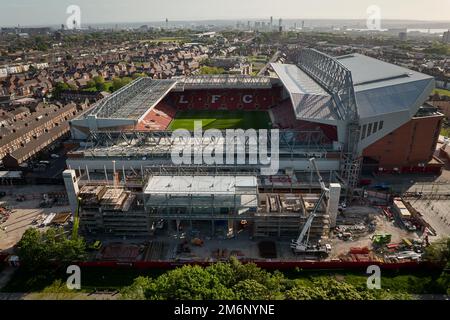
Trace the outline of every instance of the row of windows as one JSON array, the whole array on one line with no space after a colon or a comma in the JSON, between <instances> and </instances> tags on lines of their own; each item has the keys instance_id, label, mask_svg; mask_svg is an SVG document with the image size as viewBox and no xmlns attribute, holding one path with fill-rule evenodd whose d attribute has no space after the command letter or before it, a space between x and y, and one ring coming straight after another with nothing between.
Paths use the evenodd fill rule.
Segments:
<instances>
[{"instance_id":1,"label":"row of windows","mask_svg":"<svg viewBox=\"0 0 450 320\"><path fill-rule=\"evenodd\" d=\"M363 125L361 130L361 126L360 128L361 134L361 140L362 140L371 135L382 129L384 124L384 121L378 121L380 122L375 122Z\"/></svg>"}]
</instances>

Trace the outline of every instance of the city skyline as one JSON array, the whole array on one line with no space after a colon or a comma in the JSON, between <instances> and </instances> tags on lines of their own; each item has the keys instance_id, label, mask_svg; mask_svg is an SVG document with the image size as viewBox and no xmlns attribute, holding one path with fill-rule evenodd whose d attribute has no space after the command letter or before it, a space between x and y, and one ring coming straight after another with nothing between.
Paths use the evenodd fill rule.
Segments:
<instances>
[{"instance_id":1,"label":"city skyline","mask_svg":"<svg viewBox=\"0 0 450 320\"><path fill-rule=\"evenodd\" d=\"M38 26L59 25L65 23L69 15L65 10L71 5L78 5L81 10L81 24L134 23L162 22L167 18L171 21L233 20L266 19L271 16L286 19L362 20L366 19L371 15L366 11L369 7L374 5L380 8L381 19L390 20L411 20L429 22L442 22L450 20L446 13L450 12L450 0L430 0L425 3L417 0L413 1L400 0L393 3L387 0L364 0L360 1L350 0L339 1L319 0L313 3L305 1L287 0L278 1L264 0L248 0L243 3L236 0L219 1L196 0L183 2L171 0L160 3L154 1L134 0L123 2L116 0L109 1L99 0L94 3L84 0L44 0L39 4L29 0L18 0L12 3L5 0L0 0L0 4L3 9L0 13L1 26ZM127 9L127 15L123 14Z\"/></svg>"}]
</instances>

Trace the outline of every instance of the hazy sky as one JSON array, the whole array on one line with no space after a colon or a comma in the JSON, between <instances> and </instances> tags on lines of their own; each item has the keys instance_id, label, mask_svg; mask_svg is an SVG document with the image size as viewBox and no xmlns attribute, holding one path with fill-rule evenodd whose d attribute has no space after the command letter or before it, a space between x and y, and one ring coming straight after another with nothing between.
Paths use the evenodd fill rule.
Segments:
<instances>
[{"instance_id":1,"label":"hazy sky","mask_svg":"<svg viewBox=\"0 0 450 320\"><path fill-rule=\"evenodd\" d=\"M73 4L81 7L81 23L134 22L141 22L160 21L166 18L170 20L234 19L261 18L273 17L308 19L367 19L366 9L371 5L380 6L382 18L389 19L430 20L450 20L450 0L157 0L12 0L0 0L0 25L52 25L64 23L67 19L66 8Z\"/></svg>"}]
</instances>

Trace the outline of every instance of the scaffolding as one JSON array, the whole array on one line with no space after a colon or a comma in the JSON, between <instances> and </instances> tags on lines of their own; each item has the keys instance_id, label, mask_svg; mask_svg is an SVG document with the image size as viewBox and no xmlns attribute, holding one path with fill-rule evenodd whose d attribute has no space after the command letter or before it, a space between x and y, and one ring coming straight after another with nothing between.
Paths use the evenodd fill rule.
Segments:
<instances>
[{"instance_id":1,"label":"scaffolding","mask_svg":"<svg viewBox=\"0 0 450 320\"><path fill-rule=\"evenodd\" d=\"M343 159L341 167L341 173L348 187L349 197L353 193L353 189L357 186L359 179L361 164L361 158L358 149L359 138L360 134L359 121L352 77L351 72L337 60L325 54L313 49L304 49L299 52L297 64L300 68L326 89L332 96L335 102L337 113L341 120L347 121L347 138L344 146Z\"/></svg>"},{"instance_id":2,"label":"scaffolding","mask_svg":"<svg viewBox=\"0 0 450 320\"><path fill-rule=\"evenodd\" d=\"M162 219L168 222L172 229L181 222L192 230L200 227L210 231L204 231L203 235L212 236L222 236L236 233L243 221L251 226L251 234L256 237L268 237L291 238L297 234L305 222L316 202L320 200L318 194L293 192L288 193L268 192L260 193L259 189L262 183L257 176L258 170L234 166L218 167L214 169L202 166L154 166L142 167L141 180L146 184L138 189L129 189L126 184L92 180L82 184L79 195L81 199L80 218L80 226L85 233L128 237L152 235L155 230L155 226ZM312 227L313 237L324 238L329 230L329 220L327 214L327 205L324 201L320 206L319 216Z\"/></svg>"},{"instance_id":3,"label":"scaffolding","mask_svg":"<svg viewBox=\"0 0 450 320\"><path fill-rule=\"evenodd\" d=\"M259 195L259 203L258 210L254 218L254 236L266 238L272 237L281 238L290 238L297 237L300 231L303 227L317 202L320 201L316 219L311 227L311 236L315 239L325 239L329 232L330 222L327 210L326 202L316 194L309 194L287 193L280 194L274 193L263 193Z\"/></svg>"},{"instance_id":4,"label":"scaffolding","mask_svg":"<svg viewBox=\"0 0 450 320\"><path fill-rule=\"evenodd\" d=\"M218 139L217 137L213 136L204 135L199 139L193 136L187 140L180 137L174 137L171 131L133 131L92 131L82 149L85 157L112 157L133 158L137 157L156 158L166 158L170 157L172 151L175 146L182 144L189 144L194 148L213 148L226 145L227 130L221 131L222 137ZM318 130L306 130L302 131L292 130L279 130L279 155L283 158L308 158L313 156L326 158L328 155L334 157L339 156L341 151L339 147L327 142L326 137L320 129ZM253 140L246 135L242 149L236 148L236 155L242 150L249 157ZM271 151L272 145L272 137L270 134L267 143L267 150Z\"/></svg>"}]
</instances>

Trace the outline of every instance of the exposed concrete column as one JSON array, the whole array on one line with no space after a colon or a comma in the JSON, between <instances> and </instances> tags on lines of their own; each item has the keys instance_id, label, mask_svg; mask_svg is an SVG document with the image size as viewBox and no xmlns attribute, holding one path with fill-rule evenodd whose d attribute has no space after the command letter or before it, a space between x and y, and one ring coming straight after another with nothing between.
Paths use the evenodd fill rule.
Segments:
<instances>
[{"instance_id":1,"label":"exposed concrete column","mask_svg":"<svg viewBox=\"0 0 450 320\"><path fill-rule=\"evenodd\" d=\"M330 227L332 228L336 227L336 222L341 190L341 185L338 183L330 183L329 188L329 196L327 208L328 212L327 212L330 218Z\"/></svg>"},{"instance_id":2,"label":"exposed concrete column","mask_svg":"<svg viewBox=\"0 0 450 320\"><path fill-rule=\"evenodd\" d=\"M71 209L72 215L74 215L76 211L78 203L78 199L79 187L77 181L75 170L72 170L68 169L63 172L63 177L66 190L68 197L69 202Z\"/></svg>"}]
</instances>

